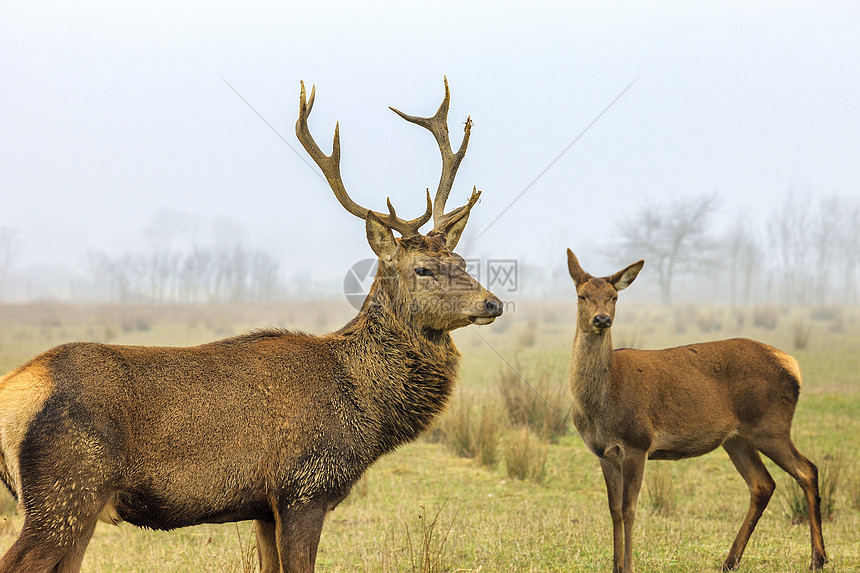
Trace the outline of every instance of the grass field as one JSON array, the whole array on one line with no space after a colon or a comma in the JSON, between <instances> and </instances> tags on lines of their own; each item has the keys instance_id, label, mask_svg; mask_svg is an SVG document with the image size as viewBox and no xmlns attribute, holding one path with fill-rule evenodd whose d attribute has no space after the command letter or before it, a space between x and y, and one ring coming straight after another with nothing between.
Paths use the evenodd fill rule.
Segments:
<instances>
[{"instance_id":1,"label":"grass field","mask_svg":"<svg viewBox=\"0 0 860 573\"><path fill-rule=\"evenodd\" d=\"M510 453L522 434L505 413L499 380L523 378L548 398L562 415L567 414L566 371L573 334L574 303L518 303L517 309L487 327L469 327L454 334L463 357L461 382L445 420L428 437L380 460L354 489L352 495L327 518L317 561L318 571L416 572L611 571L611 529L600 468L568 422L554 438L534 438L525 455L541 467L528 479L510 477L515 460ZM832 483L832 518L823 524L830 571L860 571L860 312L856 309L705 309L626 305L622 299L613 331L616 346L652 348L744 335L772 344L798 357L805 374L794 426L795 443L822 470L822 482ZM264 326L282 326L322 333L337 328L354 314L345 303L307 302L187 307L145 306L132 307L37 304L0 306L0 371L7 371L41 351L64 342L87 339L120 344L192 345ZM717 571L746 511L749 493L722 449L695 460L648 463L637 522L635 559L638 572ZM170 532L145 531L128 525L98 526L84 562L85 572L172 571L248 572L255 561L250 523L194 527ZM793 523L792 491L799 491L787 475L767 461L778 489L749 543L739 571L807 572L810 554L808 525ZM462 457L449 447L454 429L479 416L496 416L481 431L493 456ZM9 497L1 494L0 550L7 549L22 521Z\"/></svg>"}]
</instances>

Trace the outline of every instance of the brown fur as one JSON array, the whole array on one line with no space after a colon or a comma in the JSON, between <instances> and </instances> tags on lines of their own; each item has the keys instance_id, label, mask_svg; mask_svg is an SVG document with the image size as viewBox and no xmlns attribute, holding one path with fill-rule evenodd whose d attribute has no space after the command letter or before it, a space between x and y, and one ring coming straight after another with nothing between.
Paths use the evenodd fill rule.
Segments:
<instances>
[{"instance_id":1,"label":"brown fur","mask_svg":"<svg viewBox=\"0 0 860 573\"><path fill-rule=\"evenodd\" d=\"M772 347L749 339L733 339L652 351L625 349L613 350L610 327L613 321L618 292L633 282L644 263L640 261L609 277L595 278L583 271L573 253L568 249L568 266L578 292L577 325L570 370L574 422L586 445L600 458L607 489L613 525L615 572L632 573L632 530L646 459L674 460L702 455L722 445L749 486L751 499L748 512L722 569L736 569L751 534L775 487L758 453L762 452L797 480L806 494L811 516L812 568L819 568L827 561L822 538L816 467L794 447L790 438L791 424L801 385L800 370L794 358Z\"/></svg>"},{"instance_id":2,"label":"brown fur","mask_svg":"<svg viewBox=\"0 0 860 573\"><path fill-rule=\"evenodd\" d=\"M459 356L448 331L476 322L487 324L502 313L502 303L466 273L464 259L451 252L467 220L468 211L427 235L395 239L390 228L371 211L366 218L368 241L381 260L373 285L360 313L339 331L323 336L269 329L190 348L148 347L77 343L55 347L0 380L0 475L18 499L25 517L20 536L0 561L0 573L77 572L97 521L124 522L155 529L170 529L209 522L255 520L262 571L266 573L312 572L325 515L344 499L361 474L379 457L421 434L444 408L457 378Z\"/></svg>"}]
</instances>

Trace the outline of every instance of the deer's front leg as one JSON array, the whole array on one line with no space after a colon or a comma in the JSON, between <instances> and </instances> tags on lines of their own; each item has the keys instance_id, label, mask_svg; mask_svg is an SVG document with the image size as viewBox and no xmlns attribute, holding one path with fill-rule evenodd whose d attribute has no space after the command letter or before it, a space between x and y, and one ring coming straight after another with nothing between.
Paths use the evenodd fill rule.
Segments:
<instances>
[{"instance_id":1,"label":"deer's front leg","mask_svg":"<svg viewBox=\"0 0 860 573\"><path fill-rule=\"evenodd\" d=\"M600 459L601 467L606 485L609 507L613 529L613 573L620 573L623 569L624 541L624 524L622 512L623 480L620 461L616 456L611 458L604 457Z\"/></svg>"},{"instance_id":2,"label":"deer's front leg","mask_svg":"<svg viewBox=\"0 0 860 573\"><path fill-rule=\"evenodd\" d=\"M644 469L646 458L646 453L642 451L632 450L624 452L622 459L623 493L622 498L622 513L624 529L624 562L623 573L633 573L633 529L636 513L636 507L644 473Z\"/></svg>"},{"instance_id":3,"label":"deer's front leg","mask_svg":"<svg viewBox=\"0 0 860 573\"><path fill-rule=\"evenodd\" d=\"M313 573L317 551L323 524L327 510L326 504L317 500L306 503L295 503L276 512L276 528L277 546L280 559L282 573Z\"/></svg>"}]
</instances>

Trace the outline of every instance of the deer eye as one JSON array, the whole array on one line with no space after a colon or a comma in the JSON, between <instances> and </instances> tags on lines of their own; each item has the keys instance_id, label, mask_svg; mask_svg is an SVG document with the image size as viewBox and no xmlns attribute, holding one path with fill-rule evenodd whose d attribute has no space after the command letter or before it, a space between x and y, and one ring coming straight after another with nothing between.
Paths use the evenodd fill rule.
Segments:
<instances>
[{"instance_id":1,"label":"deer eye","mask_svg":"<svg viewBox=\"0 0 860 573\"><path fill-rule=\"evenodd\" d=\"M585 301L585 296L579 295L578 294L578 299L581 301Z\"/></svg>"},{"instance_id":2,"label":"deer eye","mask_svg":"<svg viewBox=\"0 0 860 573\"><path fill-rule=\"evenodd\" d=\"M419 267L414 269L415 273L419 276L427 276L432 277L433 275L433 271L424 267Z\"/></svg>"}]
</instances>

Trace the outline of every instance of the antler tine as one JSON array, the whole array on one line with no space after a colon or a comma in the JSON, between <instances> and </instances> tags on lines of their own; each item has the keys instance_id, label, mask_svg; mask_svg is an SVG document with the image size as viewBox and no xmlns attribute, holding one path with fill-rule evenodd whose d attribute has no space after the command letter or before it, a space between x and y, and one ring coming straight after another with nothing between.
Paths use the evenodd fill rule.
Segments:
<instances>
[{"instance_id":1,"label":"antler tine","mask_svg":"<svg viewBox=\"0 0 860 573\"><path fill-rule=\"evenodd\" d=\"M310 133L307 121L313 106L315 95L315 86L312 86L310 98L306 98L305 84L301 82L299 113L295 128L297 137L302 145L321 170L339 202L350 213L362 219L366 219L370 210L357 204L349 197L343 184L339 166L340 154L339 123L335 126L331 155L326 155L320 148ZM418 229L432 217L432 204L428 189L427 196L427 207L424 214L414 219L408 221L398 218L389 200L388 202L389 214L384 214L372 211L378 218L392 229L398 231L405 238L419 234Z\"/></svg>"},{"instance_id":2,"label":"antler tine","mask_svg":"<svg viewBox=\"0 0 860 573\"><path fill-rule=\"evenodd\" d=\"M466 204L453 210L448 213L443 215L439 221L435 223L435 229L438 230L444 229L448 227L459 220L463 217L468 217L471 209L478 201L482 192L475 187L473 187L472 193Z\"/></svg>"},{"instance_id":3,"label":"antler tine","mask_svg":"<svg viewBox=\"0 0 860 573\"><path fill-rule=\"evenodd\" d=\"M447 77L444 78L445 96L435 115L428 117L423 117L408 115L393 107L389 108L407 121L426 128L434 135L440 150L442 158L442 171L433 206L434 229L439 231L442 227L442 221L446 218L444 211L459 165L465 155L470 135L471 125L471 119L467 117L464 130L464 136L458 151L454 153L451 146L447 122L450 95Z\"/></svg>"},{"instance_id":4,"label":"antler tine","mask_svg":"<svg viewBox=\"0 0 860 573\"><path fill-rule=\"evenodd\" d=\"M397 217L395 210L390 201L387 197L387 204L389 211L389 215L383 215L374 211L377 216L391 228L399 231L404 237L413 236L419 234L418 229L431 219L432 213L432 203L429 188L426 193L426 208L424 213L420 216L411 220L405 221Z\"/></svg>"}]
</instances>

